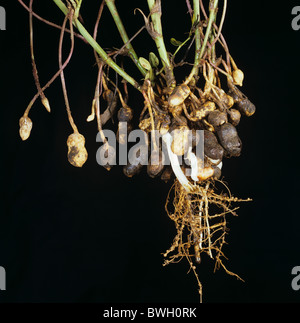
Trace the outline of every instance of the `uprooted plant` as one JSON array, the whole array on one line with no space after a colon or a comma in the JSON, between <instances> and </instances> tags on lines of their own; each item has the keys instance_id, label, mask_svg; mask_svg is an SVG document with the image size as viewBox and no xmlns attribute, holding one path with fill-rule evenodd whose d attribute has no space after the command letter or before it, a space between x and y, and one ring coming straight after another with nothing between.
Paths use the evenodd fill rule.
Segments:
<instances>
[{"instance_id":1,"label":"uprooted plant","mask_svg":"<svg viewBox=\"0 0 300 323\"><path fill-rule=\"evenodd\" d=\"M135 159L123 167L125 176L131 177L139 173L147 161L147 172L150 177L160 176L163 181L170 181L175 174L175 179L166 202L166 211L175 224L177 232L171 247L164 253L165 265L186 258L198 282L200 298L202 301L202 286L198 277L195 263L199 263L203 253L215 260L215 268L223 267L227 273L238 276L227 269L221 260L225 258L222 250L227 232L227 214L235 215L236 208L231 205L235 202L246 201L232 197L229 190L221 178L222 159L241 155L242 144L236 129L242 115L249 117L255 113L255 106L241 91L244 75L232 57L222 32L227 5L227 1L223 0L223 8L219 11L219 0L208 0L207 10L202 0L186 0L187 10L191 20L190 28L186 39L182 42L172 38L171 43L176 49L172 54L167 51L162 30L162 8L160 0L148 0L149 14L143 12L139 9L134 10L143 16L144 24L136 34L129 39L114 0L105 0L101 2L92 35L83 27L80 11L83 0L52 0L65 16L61 25L57 25L38 16L32 9L33 0L27 6L23 1L17 0L29 11L30 43L31 58L37 93L29 104L20 120L20 135L23 141L29 138L33 123L28 115L36 99L40 98L47 111L50 112L50 104L44 93L56 78L60 76L68 118L73 131L67 139L68 159L73 166L80 167L86 162L88 155L85 146L85 138L79 131L72 116L64 74L64 70L70 61L73 53L75 39L83 40L93 48L98 74L95 87L95 93L87 119L89 123L96 118L98 131L103 143L103 151L107 161L103 166L110 171L116 152L107 139L102 127L116 114L119 122L117 138L121 145L126 140L121 129L122 124L126 123L126 133L130 133L134 126L132 119L134 113L139 113L139 127L155 145L149 157L148 151L136 150ZM59 69L43 88L40 84L34 57L33 38L33 16L48 24L60 29L58 61ZM122 48L105 51L97 41L99 24L105 5L110 11L124 44ZM132 40L140 34L145 29L156 44L157 54L150 52L147 58L139 57L132 45ZM128 83L136 89L136 95L144 101L144 108L136 112L129 106ZM142 82L137 81L129 75L122 61L129 57L141 73ZM63 63L62 56L63 39L66 32L72 38L68 58ZM195 153L195 147L199 141L198 130L203 131L204 155L202 159ZM178 83L174 74L174 69L186 64L187 77ZM171 165L165 165L163 153L157 135L162 137ZM188 53L194 48L194 62L187 62ZM181 61L177 62L177 53L186 49ZM112 70L122 78L122 82L117 82ZM192 139L188 136L192 132ZM182 163L178 162L181 157Z\"/></svg>"}]
</instances>

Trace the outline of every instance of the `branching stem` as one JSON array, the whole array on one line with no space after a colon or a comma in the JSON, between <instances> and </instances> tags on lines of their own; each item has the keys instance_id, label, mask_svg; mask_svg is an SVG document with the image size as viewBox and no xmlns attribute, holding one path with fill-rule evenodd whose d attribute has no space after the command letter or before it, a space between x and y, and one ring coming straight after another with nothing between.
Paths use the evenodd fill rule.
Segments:
<instances>
[{"instance_id":1,"label":"branching stem","mask_svg":"<svg viewBox=\"0 0 300 323\"><path fill-rule=\"evenodd\" d=\"M186 84L190 83L192 79L198 72L200 62L203 55L206 47L207 45L208 39L211 33L212 26L216 18L218 4L218 0L210 0L209 7L209 12L210 12L206 30L203 42L200 49L197 45L199 46L199 41L198 44L196 42L196 52L194 65L190 74L186 80L185 83ZM199 9L199 14L200 16L199 2L198 0L194 0L194 17L197 13L195 9ZM199 54L197 53L199 50Z\"/></svg>"},{"instance_id":2,"label":"branching stem","mask_svg":"<svg viewBox=\"0 0 300 323\"><path fill-rule=\"evenodd\" d=\"M107 7L108 7L117 27L121 37L129 54L130 57L142 74L144 76L145 76L147 72L142 66L140 63L137 55L133 48L131 43L129 39L124 26L115 5L115 0L105 0Z\"/></svg>"},{"instance_id":3,"label":"branching stem","mask_svg":"<svg viewBox=\"0 0 300 323\"><path fill-rule=\"evenodd\" d=\"M167 81L167 86L171 88L175 86L175 78L173 73L173 69L171 65L167 51L165 45L162 31L161 16L161 0L147 0L150 12L152 22L153 26L153 34L152 38L153 38L156 44L161 61L165 70Z\"/></svg>"},{"instance_id":4,"label":"branching stem","mask_svg":"<svg viewBox=\"0 0 300 323\"><path fill-rule=\"evenodd\" d=\"M81 23L77 20L73 20L73 23L76 27L80 33L86 40L97 52L105 64L107 64L129 83L136 88L136 89L141 90L140 85L117 64L113 61L103 49L93 38ZM54 3L59 7L62 12L66 15L68 14L68 10L64 3L60 0L53 0Z\"/></svg>"},{"instance_id":5,"label":"branching stem","mask_svg":"<svg viewBox=\"0 0 300 323\"><path fill-rule=\"evenodd\" d=\"M49 113L50 111L50 107L48 99L45 96L41 87L38 75L38 72L35 60L34 53L33 35L33 31L32 10L33 0L30 0L29 7L29 20L30 40L30 50L31 56L32 70L35 83L37 89L43 104L47 110Z\"/></svg>"}]
</instances>

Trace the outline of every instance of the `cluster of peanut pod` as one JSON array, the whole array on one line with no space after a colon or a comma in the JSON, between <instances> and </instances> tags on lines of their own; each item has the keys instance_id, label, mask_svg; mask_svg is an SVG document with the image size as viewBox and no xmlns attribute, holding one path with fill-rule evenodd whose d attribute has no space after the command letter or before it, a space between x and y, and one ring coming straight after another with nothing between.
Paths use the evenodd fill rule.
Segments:
<instances>
[{"instance_id":1,"label":"cluster of peanut pod","mask_svg":"<svg viewBox=\"0 0 300 323\"><path fill-rule=\"evenodd\" d=\"M203 90L195 82L187 84L183 83L175 87L171 91L164 87L160 88L157 84L153 88L150 82L144 81L144 87L145 107L140 116L139 128L149 134L149 140L153 129L163 137L167 133L174 133L178 134L172 137L170 148L173 154L180 156L187 156L191 145L194 151L197 141L196 130L204 130L204 162L198 159L197 181L202 181L211 178L220 178L223 158L236 157L241 154L242 144L236 128L240 121L242 115L249 117L255 113L255 105L236 87L242 85L244 75L242 71L236 68L227 78L228 89L226 93L221 87L221 83L216 70L206 61L201 68L203 76L206 81ZM147 164L147 172L150 177L161 176L162 181L168 181L173 175L172 166L163 164L165 157L160 146L153 149L149 156L146 150L144 155L140 150L136 154L136 160L132 163L128 163L123 170L126 176L131 177L141 171L143 165ZM130 133L132 126L133 110L126 105L121 108L118 113L118 122L127 122L127 129ZM183 158L182 170L190 166L185 165ZM188 136L192 132L192 142Z\"/></svg>"}]
</instances>

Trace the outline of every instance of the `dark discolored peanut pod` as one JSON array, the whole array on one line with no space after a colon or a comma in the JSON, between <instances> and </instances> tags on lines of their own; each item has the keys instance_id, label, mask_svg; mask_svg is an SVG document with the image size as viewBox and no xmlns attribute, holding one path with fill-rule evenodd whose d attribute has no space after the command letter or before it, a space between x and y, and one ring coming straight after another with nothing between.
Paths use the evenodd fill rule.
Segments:
<instances>
[{"instance_id":1,"label":"dark discolored peanut pod","mask_svg":"<svg viewBox=\"0 0 300 323\"><path fill-rule=\"evenodd\" d=\"M124 122L128 122L132 120L133 116L133 111L129 106L125 105L119 109L117 116L119 121Z\"/></svg>"},{"instance_id":2,"label":"dark discolored peanut pod","mask_svg":"<svg viewBox=\"0 0 300 323\"><path fill-rule=\"evenodd\" d=\"M183 126L187 126L187 120L184 116L180 115L182 116L177 116L173 118L169 129L169 132L171 132L179 127Z\"/></svg>"},{"instance_id":3,"label":"dark discolored peanut pod","mask_svg":"<svg viewBox=\"0 0 300 323\"><path fill-rule=\"evenodd\" d=\"M227 111L228 113L229 118L229 122L234 126L237 126L239 124L241 116L241 112L240 114L239 110L235 109L231 109Z\"/></svg>"},{"instance_id":4,"label":"dark discolored peanut pod","mask_svg":"<svg viewBox=\"0 0 300 323\"><path fill-rule=\"evenodd\" d=\"M128 164L123 167L123 172L125 176L129 177L133 177L135 175L139 174L143 166L144 165L138 164L136 165L128 163Z\"/></svg>"},{"instance_id":5,"label":"dark discolored peanut pod","mask_svg":"<svg viewBox=\"0 0 300 323\"><path fill-rule=\"evenodd\" d=\"M217 110L210 112L208 116L208 122L215 128L227 122L228 121L226 112L222 112L218 110Z\"/></svg>"},{"instance_id":6,"label":"dark discolored peanut pod","mask_svg":"<svg viewBox=\"0 0 300 323\"><path fill-rule=\"evenodd\" d=\"M242 114L247 116L247 117L251 116L255 113L256 109L255 105L248 99L246 97L245 99L241 99L241 100L237 102L237 106Z\"/></svg>"},{"instance_id":7,"label":"dark discolored peanut pod","mask_svg":"<svg viewBox=\"0 0 300 323\"><path fill-rule=\"evenodd\" d=\"M215 160L221 160L223 157L224 151L223 147L219 144L216 136L211 132L207 130L204 130L204 152L206 156Z\"/></svg>"},{"instance_id":8,"label":"dark discolored peanut pod","mask_svg":"<svg viewBox=\"0 0 300 323\"><path fill-rule=\"evenodd\" d=\"M239 92L231 90L229 90L228 93L228 95L232 97L234 102L235 103L237 103L240 99L241 101L241 95L240 97Z\"/></svg>"},{"instance_id":9,"label":"dark discolored peanut pod","mask_svg":"<svg viewBox=\"0 0 300 323\"><path fill-rule=\"evenodd\" d=\"M219 140L221 144L224 148L227 154L225 155L228 157L235 156L239 156L241 152L242 146L242 144L237 132L236 128L230 123L224 123L217 131L217 133Z\"/></svg>"},{"instance_id":10,"label":"dark discolored peanut pod","mask_svg":"<svg viewBox=\"0 0 300 323\"><path fill-rule=\"evenodd\" d=\"M219 179L220 178L222 173L221 174L221 170L220 168L216 166L212 166L212 168L214 172L212 177L216 179Z\"/></svg>"},{"instance_id":11,"label":"dark discolored peanut pod","mask_svg":"<svg viewBox=\"0 0 300 323\"><path fill-rule=\"evenodd\" d=\"M148 157L148 151L147 149L143 149L139 146L132 148L134 150L130 150L129 155L129 160L128 164L123 167L123 172L127 177L131 177L138 174L141 170L143 166L147 163Z\"/></svg>"},{"instance_id":12,"label":"dark discolored peanut pod","mask_svg":"<svg viewBox=\"0 0 300 323\"><path fill-rule=\"evenodd\" d=\"M103 95L104 100L105 100L109 103L110 103L116 98L118 97L115 95L114 95L113 91L112 91L108 89L104 91L102 97Z\"/></svg>"},{"instance_id":13,"label":"dark discolored peanut pod","mask_svg":"<svg viewBox=\"0 0 300 323\"><path fill-rule=\"evenodd\" d=\"M112 91L108 89L104 91L102 97L103 97L106 102L107 100L108 106L110 111L109 111L111 115L115 112L117 106L118 100L118 96Z\"/></svg>"},{"instance_id":14,"label":"dark discolored peanut pod","mask_svg":"<svg viewBox=\"0 0 300 323\"><path fill-rule=\"evenodd\" d=\"M161 150L159 149L155 149L157 150L153 150L150 157L149 162L147 166L147 172L149 176L153 178L159 175L162 171L164 167L164 156Z\"/></svg>"}]
</instances>

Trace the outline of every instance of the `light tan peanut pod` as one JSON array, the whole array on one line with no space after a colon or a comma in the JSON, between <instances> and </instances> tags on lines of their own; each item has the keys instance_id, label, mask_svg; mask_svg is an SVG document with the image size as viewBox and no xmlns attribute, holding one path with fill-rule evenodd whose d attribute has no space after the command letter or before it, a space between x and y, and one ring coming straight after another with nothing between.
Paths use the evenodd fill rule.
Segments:
<instances>
[{"instance_id":1,"label":"light tan peanut pod","mask_svg":"<svg viewBox=\"0 0 300 323\"><path fill-rule=\"evenodd\" d=\"M32 125L32 123L31 119L28 117L21 117L19 121L19 125L20 127L19 132L20 136L23 141L27 140L30 135L33 123Z\"/></svg>"},{"instance_id":2,"label":"light tan peanut pod","mask_svg":"<svg viewBox=\"0 0 300 323\"><path fill-rule=\"evenodd\" d=\"M168 100L168 103L170 107L174 107L179 105L183 103L185 99L189 96L190 92L190 88L185 84L181 84L174 89L170 96Z\"/></svg>"},{"instance_id":3,"label":"light tan peanut pod","mask_svg":"<svg viewBox=\"0 0 300 323\"><path fill-rule=\"evenodd\" d=\"M233 84L241 86L243 85L244 75L244 74L241 69L236 69L232 72Z\"/></svg>"},{"instance_id":4,"label":"light tan peanut pod","mask_svg":"<svg viewBox=\"0 0 300 323\"><path fill-rule=\"evenodd\" d=\"M85 140L84 136L78 133L74 133L69 136L67 140L68 152L68 160L73 166L78 167L82 167L82 165L86 162L88 155L87 151L85 147Z\"/></svg>"},{"instance_id":5,"label":"light tan peanut pod","mask_svg":"<svg viewBox=\"0 0 300 323\"><path fill-rule=\"evenodd\" d=\"M172 131L173 140L171 145L171 149L173 153L179 156L181 156L187 153L189 146L192 142L189 143L189 137L190 131L188 127L186 126L180 126Z\"/></svg>"}]
</instances>

